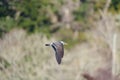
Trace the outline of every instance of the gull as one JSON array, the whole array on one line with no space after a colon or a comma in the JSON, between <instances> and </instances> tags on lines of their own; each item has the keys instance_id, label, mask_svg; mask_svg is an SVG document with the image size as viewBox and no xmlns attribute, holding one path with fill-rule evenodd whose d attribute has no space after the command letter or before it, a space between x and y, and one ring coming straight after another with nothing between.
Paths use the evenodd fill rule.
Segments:
<instances>
[{"instance_id":1,"label":"gull","mask_svg":"<svg viewBox=\"0 0 120 80\"><path fill-rule=\"evenodd\" d=\"M64 55L64 45L68 44L62 41L56 41L58 42L53 42L49 44L45 44L45 46L50 46L54 49L56 58L58 64L61 64L61 61Z\"/></svg>"}]
</instances>

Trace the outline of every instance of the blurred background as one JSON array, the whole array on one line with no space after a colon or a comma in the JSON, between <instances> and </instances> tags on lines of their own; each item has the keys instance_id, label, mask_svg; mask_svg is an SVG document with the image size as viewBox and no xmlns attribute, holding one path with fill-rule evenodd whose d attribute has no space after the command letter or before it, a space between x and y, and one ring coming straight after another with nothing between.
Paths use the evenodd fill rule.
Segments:
<instances>
[{"instance_id":1,"label":"blurred background","mask_svg":"<svg viewBox=\"0 0 120 80\"><path fill-rule=\"evenodd\" d=\"M120 80L120 41L120 0L0 0L0 80ZM65 46L65 54L61 64L59 66L56 61L54 52L52 48L44 46L46 43L50 43L55 41L59 41L61 40L69 44Z\"/></svg>"}]
</instances>

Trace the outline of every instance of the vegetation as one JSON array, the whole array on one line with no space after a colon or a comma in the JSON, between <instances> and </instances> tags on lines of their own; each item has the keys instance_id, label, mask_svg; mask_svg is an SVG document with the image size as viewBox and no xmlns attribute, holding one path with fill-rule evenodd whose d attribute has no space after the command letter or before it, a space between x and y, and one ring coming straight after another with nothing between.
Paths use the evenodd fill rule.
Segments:
<instances>
[{"instance_id":1,"label":"vegetation","mask_svg":"<svg viewBox=\"0 0 120 80\"><path fill-rule=\"evenodd\" d=\"M3 22L3 26L0 27L0 30L3 31L7 31L7 32L14 28L15 27L23 28L24 29L28 31L28 32L43 31L45 34L44 29L48 29L49 32L49 26L50 28L51 24L48 14L49 16L50 12L55 13L57 13L57 6L55 6L60 4L58 4L60 1L55 4L52 0L49 1L45 0L44 1L40 0L27 0L23 1L19 0L15 0L9 1L5 0L1 0L0 3L1 3L0 10L1 13L0 18L1 21L9 23L7 24L4 24ZM11 24L12 25L8 25L10 22ZM9 20L6 18L9 17ZM41 30L42 28L43 30Z\"/></svg>"},{"instance_id":2,"label":"vegetation","mask_svg":"<svg viewBox=\"0 0 120 80\"><path fill-rule=\"evenodd\" d=\"M119 13L120 11L119 7L120 9L120 1L118 0L112 0L111 4L110 9L112 13Z\"/></svg>"},{"instance_id":3,"label":"vegetation","mask_svg":"<svg viewBox=\"0 0 120 80\"><path fill-rule=\"evenodd\" d=\"M55 25L59 23L61 24L65 23L61 20L64 14L61 14L61 8L59 7L66 7L70 5L65 3L68 1L60 0L43 0L45 1L41 0L11 0L13 1L5 0L1 0L0 3L1 3L0 6L0 35L1 35L8 32L14 28L21 28L27 31L28 33L41 32L45 34L50 37L51 35L51 28L54 24ZM92 12L90 10L94 9L94 11L104 8L104 6L106 2L105 0L96 1L92 0L79 0L81 1L75 0L72 1L72 0L68 2L70 2L74 4L82 2L80 3L82 4L76 7L74 6L77 9L72 9L74 10L70 11L71 16L75 18L71 21L76 22L82 24L83 24L82 28L87 30L88 28L89 30L90 26L87 26L92 24L90 23L89 23L91 20L88 21L88 18L94 18L89 16L95 15L88 12ZM110 10L113 12L118 12L119 10L120 1L118 0L112 0L110 7ZM56 22L52 22L52 18L53 20L55 16L56 20ZM87 25L85 25L83 25L87 23ZM71 4L70 6L72 6ZM64 24L63 26L65 26ZM93 5L95 6L92 6Z\"/></svg>"},{"instance_id":4,"label":"vegetation","mask_svg":"<svg viewBox=\"0 0 120 80\"><path fill-rule=\"evenodd\" d=\"M120 68L120 54L119 47L120 38L118 34L117 36L117 40L114 39L113 36L120 33L120 19L119 15L120 7L120 0L0 0L0 80L85 80L89 80L93 79L95 80L99 80L101 76L106 80L111 80L108 78L113 77L113 80L119 80ZM59 41L57 40L62 40L69 44L65 46L65 57L63 57L62 64L58 66L55 60L54 50L53 52L51 48L43 46L45 43L49 43L55 41ZM117 47L114 47L116 42ZM119 53L116 55L112 53Z\"/></svg>"}]
</instances>

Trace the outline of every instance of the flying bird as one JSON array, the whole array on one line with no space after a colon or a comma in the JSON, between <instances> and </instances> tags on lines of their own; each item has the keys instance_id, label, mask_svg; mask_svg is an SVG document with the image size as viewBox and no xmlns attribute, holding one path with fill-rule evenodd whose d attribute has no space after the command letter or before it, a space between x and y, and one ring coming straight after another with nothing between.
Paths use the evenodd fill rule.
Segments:
<instances>
[{"instance_id":1,"label":"flying bird","mask_svg":"<svg viewBox=\"0 0 120 80\"><path fill-rule=\"evenodd\" d=\"M62 59L64 55L64 46L66 43L62 41L56 41L58 42L54 42L49 44L45 44L45 46L50 46L54 49L56 58L58 64L60 64Z\"/></svg>"}]
</instances>

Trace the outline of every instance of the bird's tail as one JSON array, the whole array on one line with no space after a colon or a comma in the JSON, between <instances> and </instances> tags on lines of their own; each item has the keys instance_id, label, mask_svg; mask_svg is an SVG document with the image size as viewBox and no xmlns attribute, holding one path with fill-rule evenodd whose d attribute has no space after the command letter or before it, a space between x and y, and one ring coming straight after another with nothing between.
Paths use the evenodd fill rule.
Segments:
<instances>
[{"instance_id":1,"label":"bird's tail","mask_svg":"<svg viewBox=\"0 0 120 80\"><path fill-rule=\"evenodd\" d=\"M50 44L45 44L45 46L50 46Z\"/></svg>"}]
</instances>

